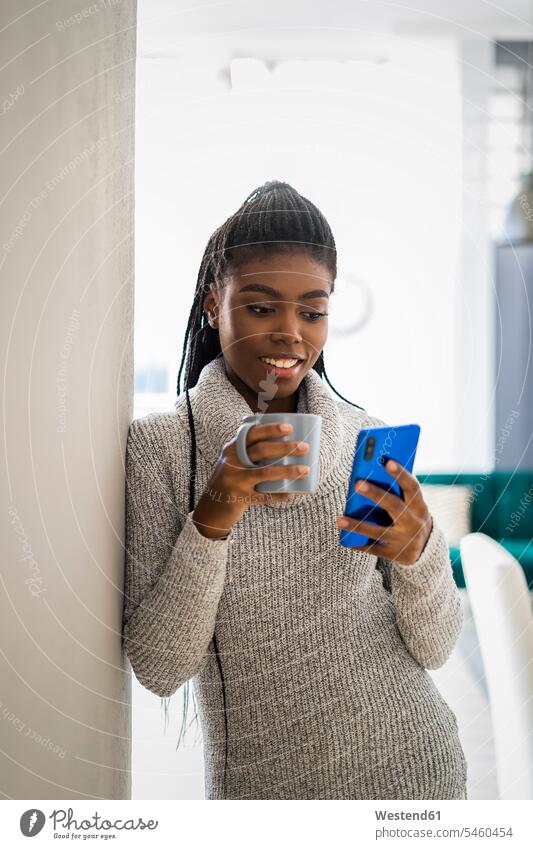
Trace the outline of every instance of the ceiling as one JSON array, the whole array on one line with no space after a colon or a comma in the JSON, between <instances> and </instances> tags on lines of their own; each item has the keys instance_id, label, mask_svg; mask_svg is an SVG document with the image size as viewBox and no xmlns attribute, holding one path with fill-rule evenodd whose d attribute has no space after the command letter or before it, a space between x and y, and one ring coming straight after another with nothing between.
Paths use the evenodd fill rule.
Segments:
<instances>
[{"instance_id":1,"label":"ceiling","mask_svg":"<svg viewBox=\"0 0 533 849\"><path fill-rule=\"evenodd\" d=\"M533 0L506 0L500 4L483 0L411 0L407 3L394 0L268 0L233 0L138 0L138 56L142 58L206 58L216 62L254 56L268 63L285 58L298 59L305 58L342 60L386 56L388 45L399 38L418 40L438 37L527 40L533 33Z\"/></svg>"}]
</instances>

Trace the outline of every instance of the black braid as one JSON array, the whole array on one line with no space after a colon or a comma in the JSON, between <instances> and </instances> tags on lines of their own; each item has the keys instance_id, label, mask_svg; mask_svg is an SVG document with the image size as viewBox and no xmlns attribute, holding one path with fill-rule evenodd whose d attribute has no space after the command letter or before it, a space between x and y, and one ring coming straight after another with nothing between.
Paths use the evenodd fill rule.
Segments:
<instances>
[{"instance_id":1,"label":"black braid","mask_svg":"<svg viewBox=\"0 0 533 849\"><path fill-rule=\"evenodd\" d=\"M196 446L194 422L188 390L195 386L204 366L222 354L218 332L208 324L203 308L203 302L212 283L222 287L226 275L240 263L262 256L283 253L305 253L326 266L334 284L337 274L337 257L335 241L327 220L315 205L286 182L272 180L253 190L235 213L226 220L211 236L201 261L194 298L187 324L177 382L177 396L181 395L181 375L185 368L185 389L191 438L191 469L189 485L189 513L195 508ZM353 406L364 409L340 395L330 382L326 373L323 350L312 367L325 380L337 396ZM215 649L224 692L222 672L215 641ZM188 688L189 682L185 682L185 704L188 704ZM186 711L185 709L180 738L183 732Z\"/></svg>"}]
</instances>

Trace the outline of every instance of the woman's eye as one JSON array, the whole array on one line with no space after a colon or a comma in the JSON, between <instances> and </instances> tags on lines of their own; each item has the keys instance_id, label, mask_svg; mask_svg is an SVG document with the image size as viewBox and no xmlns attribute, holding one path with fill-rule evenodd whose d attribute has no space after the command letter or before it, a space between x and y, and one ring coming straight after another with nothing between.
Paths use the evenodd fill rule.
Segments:
<instances>
[{"instance_id":1,"label":"woman's eye","mask_svg":"<svg viewBox=\"0 0 533 849\"><path fill-rule=\"evenodd\" d=\"M246 306L250 311L254 312L256 310L264 310L267 312L272 311L267 309L269 308L250 305ZM263 315L265 313L254 313Z\"/></svg>"},{"instance_id":2,"label":"woman's eye","mask_svg":"<svg viewBox=\"0 0 533 849\"><path fill-rule=\"evenodd\" d=\"M253 305L247 305L247 308L255 314L258 315L264 315L264 314L272 311L271 309L264 307ZM304 312L303 314L309 317L309 320L314 322L328 315L328 313L312 312ZM254 312L257 310L261 310L264 312Z\"/></svg>"},{"instance_id":3,"label":"woman's eye","mask_svg":"<svg viewBox=\"0 0 533 849\"><path fill-rule=\"evenodd\" d=\"M312 313L304 313L309 316L310 316L310 320L314 321L318 321L319 319L324 317L328 315L328 313L310 312Z\"/></svg>"}]
</instances>

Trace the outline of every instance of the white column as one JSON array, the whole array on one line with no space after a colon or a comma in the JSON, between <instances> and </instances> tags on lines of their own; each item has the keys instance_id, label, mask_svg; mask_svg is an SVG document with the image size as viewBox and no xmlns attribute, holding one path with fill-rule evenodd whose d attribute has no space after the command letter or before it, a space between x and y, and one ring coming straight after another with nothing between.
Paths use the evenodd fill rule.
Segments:
<instances>
[{"instance_id":1,"label":"white column","mask_svg":"<svg viewBox=\"0 0 533 849\"><path fill-rule=\"evenodd\" d=\"M95 799L130 798L131 756L130 671L121 649L121 626L124 549L124 452L133 406L133 188L135 44L136 6L134 0L98 0L82 9L65 0L40 4L3 0L0 24L2 102L0 106L0 319L2 427L0 669L0 797L22 799Z\"/></svg>"}]
</instances>

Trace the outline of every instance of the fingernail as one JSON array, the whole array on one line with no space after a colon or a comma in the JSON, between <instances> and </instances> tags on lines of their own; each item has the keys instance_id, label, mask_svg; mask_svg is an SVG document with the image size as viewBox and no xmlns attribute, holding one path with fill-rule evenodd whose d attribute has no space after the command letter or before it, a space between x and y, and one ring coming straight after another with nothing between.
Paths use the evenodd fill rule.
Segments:
<instances>
[{"instance_id":1,"label":"fingernail","mask_svg":"<svg viewBox=\"0 0 533 849\"><path fill-rule=\"evenodd\" d=\"M345 518L341 517L338 517L337 520L337 525L340 527L346 527L348 526L348 522Z\"/></svg>"},{"instance_id":2,"label":"fingernail","mask_svg":"<svg viewBox=\"0 0 533 849\"><path fill-rule=\"evenodd\" d=\"M287 423L285 424L281 424L280 426L280 430L283 432L290 432L292 429L292 425L291 425Z\"/></svg>"},{"instance_id":3,"label":"fingernail","mask_svg":"<svg viewBox=\"0 0 533 849\"><path fill-rule=\"evenodd\" d=\"M366 482L362 481L359 481L356 485L357 490L363 492L368 490L368 486Z\"/></svg>"},{"instance_id":4,"label":"fingernail","mask_svg":"<svg viewBox=\"0 0 533 849\"><path fill-rule=\"evenodd\" d=\"M387 464L387 467L392 471L396 471L397 469L397 465L394 461L390 460L389 460Z\"/></svg>"}]
</instances>

